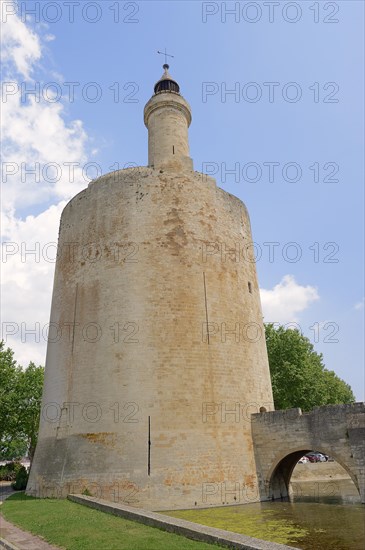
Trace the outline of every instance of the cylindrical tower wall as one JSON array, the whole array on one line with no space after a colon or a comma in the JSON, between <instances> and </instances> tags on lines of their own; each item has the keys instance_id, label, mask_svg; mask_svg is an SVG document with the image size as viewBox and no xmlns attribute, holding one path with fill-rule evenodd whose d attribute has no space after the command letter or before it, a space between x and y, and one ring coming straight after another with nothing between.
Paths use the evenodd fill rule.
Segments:
<instances>
[{"instance_id":1,"label":"cylindrical tower wall","mask_svg":"<svg viewBox=\"0 0 365 550\"><path fill-rule=\"evenodd\" d=\"M189 156L188 128L191 121L191 112L188 103L178 94L171 92L154 95L145 107L144 116L145 124L148 129L148 165L158 168L172 162L189 162L192 167L192 162Z\"/></svg>"},{"instance_id":2,"label":"cylindrical tower wall","mask_svg":"<svg viewBox=\"0 0 365 550\"><path fill-rule=\"evenodd\" d=\"M38 444L28 486L28 493L63 496L86 489L101 497L151 509L166 509L245 502L259 499L249 413L273 409L270 378L248 212L241 201L216 187L214 180L196 172L155 171L149 168L124 170L103 176L69 202L62 215L50 322L61 331L61 337L48 344L41 424Z\"/></svg>"}]
</instances>

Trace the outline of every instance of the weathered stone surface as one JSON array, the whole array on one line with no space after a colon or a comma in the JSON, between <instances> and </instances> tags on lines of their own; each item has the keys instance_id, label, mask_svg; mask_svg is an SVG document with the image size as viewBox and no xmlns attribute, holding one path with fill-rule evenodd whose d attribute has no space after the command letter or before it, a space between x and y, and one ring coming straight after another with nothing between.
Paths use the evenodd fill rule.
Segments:
<instances>
[{"instance_id":1,"label":"weathered stone surface","mask_svg":"<svg viewBox=\"0 0 365 550\"><path fill-rule=\"evenodd\" d=\"M153 509L171 509L204 504L206 483L240 484L246 488L257 484L249 414L237 419L236 404L250 404L250 412L273 408L271 387L255 264L239 254L224 254L237 246L242 250L252 241L248 212L241 201L217 187L214 180L196 172L142 168L124 170L103 176L69 202L62 213L52 306L51 322L62 330L62 336L48 345L40 435L27 493L60 496L87 488L96 496ZM235 494L217 492L208 504L236 503ZM148 461L149 421L150 425L150 467ZM207 319L210 331L208 343Z\"/></svg>"}]
</instances>

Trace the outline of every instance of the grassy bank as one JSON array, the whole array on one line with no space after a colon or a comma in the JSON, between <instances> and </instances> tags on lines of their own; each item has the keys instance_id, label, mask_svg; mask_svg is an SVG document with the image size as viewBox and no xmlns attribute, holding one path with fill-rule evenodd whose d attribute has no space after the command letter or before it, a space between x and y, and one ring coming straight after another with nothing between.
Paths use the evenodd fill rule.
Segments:
<instances>
[{"instance_id":1,"label":"grassy bank","mask_svg":"<svg viewBox=\"0 0 365 550\"><path fill-rule=\"evenodd\" d=\"M26 496L22 493L17 493L8 498L3 504L0 509L1 514L8 520L21 528L34 534L41 536L50 543L68 550L128 550L159 550L166 548L173 550L210 550L218 547L189 540L183 537L97 511L66 500L46 499L37 499Z\"/></svg>"}]
</instances>

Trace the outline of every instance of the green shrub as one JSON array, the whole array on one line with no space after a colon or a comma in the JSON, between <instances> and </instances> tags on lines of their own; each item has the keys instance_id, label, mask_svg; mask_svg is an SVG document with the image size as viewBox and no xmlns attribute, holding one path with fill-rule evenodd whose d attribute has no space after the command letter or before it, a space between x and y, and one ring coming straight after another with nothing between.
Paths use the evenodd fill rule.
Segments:
<instances>
[{"instance_id":1,"label":"green shrub","mask_svg":"<svg viewBox=\"0 0 365 550\"><path fill-rule=\"evenodd\" d=\"M0 467L0 481L14 481L18 472L23 466L18 462L9 462L8 464L1 466Z\"/></svg>"},{"instance_id":2,"label":"green shrub","mask_svg":"<svg viewBox=\"0 0 365 550\"><path fill-rule=\"evenodd\" d=\"M26 487L28 479L28 474L26 468L23 466L21 466L16 475L15 482L12 483L12 487L16 490L24 490Z\"/></svg>"}]
</instances>

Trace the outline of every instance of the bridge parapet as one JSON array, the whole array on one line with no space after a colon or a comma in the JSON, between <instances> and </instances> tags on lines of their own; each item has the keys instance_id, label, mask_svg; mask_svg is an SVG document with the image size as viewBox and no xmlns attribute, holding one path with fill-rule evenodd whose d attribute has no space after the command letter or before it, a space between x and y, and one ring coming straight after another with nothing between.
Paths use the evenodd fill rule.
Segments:
<instances>
[{"instance_id":1,"label":"bridge parapet","mask_svg":"<svg viewBox=\"0 0 365 550\"><path fill-rule=\"evenodd\" d=\"M307 452L313 450L318 450L333 457L350 475L361 495L361 499L365 504L365 403L360 403L315 407L311 412L304 412L299 408L257 413L251 415L253 438L257 471L260 487L261 500L280 498L288 496L290 479L292 472L300 457Z\"/></svg>"}]
</instances>

